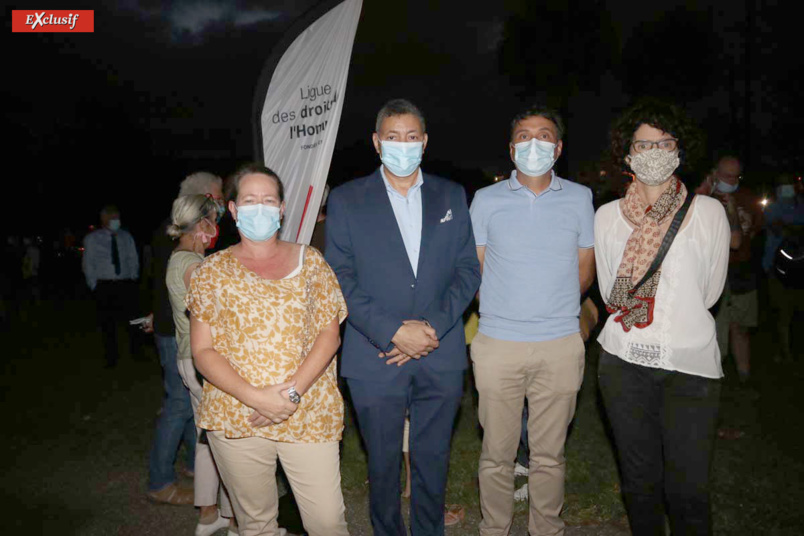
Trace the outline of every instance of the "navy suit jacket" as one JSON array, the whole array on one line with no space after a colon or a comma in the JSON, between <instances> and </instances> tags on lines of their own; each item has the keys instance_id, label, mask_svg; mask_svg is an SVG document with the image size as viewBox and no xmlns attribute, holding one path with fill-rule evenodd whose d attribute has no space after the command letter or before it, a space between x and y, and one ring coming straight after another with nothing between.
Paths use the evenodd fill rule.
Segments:
<instances>
[{"instance_id":1,"label":"navy suit jacket","mask_svg":"<svg viewBox=\"0 0 804 536\"><path fill-rule=\"evenodd\" d=\"M327 207L325 256L338 278L349 310L342 351L342 375L348 378L390 380L405 367L429 366L436 370L464 370L467 365L462 315L472 300L480 284L480 269L464 190L459 184L431 175L423 173L422 196L422 234L417 277L413 272L379 168L371 175L347 183L331 191ZM391 340L405 319L426 319L436 331L440 347L418 361L412 360L400 367L389 365L377 353L393 349Z\"/></svg>"}]
</instances>

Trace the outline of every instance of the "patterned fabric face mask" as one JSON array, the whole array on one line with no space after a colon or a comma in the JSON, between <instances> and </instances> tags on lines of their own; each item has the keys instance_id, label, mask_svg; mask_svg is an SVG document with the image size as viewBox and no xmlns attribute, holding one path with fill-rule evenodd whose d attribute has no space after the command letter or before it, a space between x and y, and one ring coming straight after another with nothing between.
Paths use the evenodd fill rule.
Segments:
<instances>
[{"instance_id":1,"label":"patterned fabric face mask","mask_svg":"<svg viewBox=\"0 0 804 536\"><path fill-rule=\"evenodd\" d=\"M664 183L669 179L680 164L679 156L677 151L668 151L656 148L637 154L627 156L627 162L639 181L649 186L656 186Z\"/></svg>"}]
</instances>

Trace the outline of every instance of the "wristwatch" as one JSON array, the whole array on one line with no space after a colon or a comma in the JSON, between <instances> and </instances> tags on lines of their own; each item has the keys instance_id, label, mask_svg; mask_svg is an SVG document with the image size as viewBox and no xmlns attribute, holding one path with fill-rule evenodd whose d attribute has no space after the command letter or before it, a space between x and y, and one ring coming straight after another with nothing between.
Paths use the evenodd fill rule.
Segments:
<instances>
[{"instance_id":1,"label":"wristwatch","mask_svg":"<svg viewBox=\"0 0 804 536\"><path fill-rule=\"evenodd\" d=\"M295 389L295 387L292 387L288 389L288 396L290 401L295 404L299 404L301 399L301 397Z\"/></svg>"}]
</instances>

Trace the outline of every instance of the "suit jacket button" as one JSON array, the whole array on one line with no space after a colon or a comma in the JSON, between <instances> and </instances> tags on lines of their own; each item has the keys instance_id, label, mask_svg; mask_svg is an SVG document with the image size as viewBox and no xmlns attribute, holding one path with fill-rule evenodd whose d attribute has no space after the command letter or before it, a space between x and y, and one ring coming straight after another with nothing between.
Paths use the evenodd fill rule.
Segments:
<instances>
[{"instance_id":1,"label":"suit jacket button","mask_svg":"<svg viewBox=\"0 0 804 536\"><path fill-rule=\"evenodd\" d=\"M411 284L411 288L415 288L415 284Z\"/></svg>"}]
</instances>

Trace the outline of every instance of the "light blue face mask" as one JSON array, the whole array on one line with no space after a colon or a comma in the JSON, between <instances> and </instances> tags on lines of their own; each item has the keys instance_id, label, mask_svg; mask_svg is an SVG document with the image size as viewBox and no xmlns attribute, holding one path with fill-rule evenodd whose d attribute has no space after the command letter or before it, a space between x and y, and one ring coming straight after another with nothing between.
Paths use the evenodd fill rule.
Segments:
<instances>
[{"instance_id":1,"label":"light blue face mask","mask_svg":"<svg viewBox=\"0 0 804 536\"><path fill-rule=\"evenodd\" d=\"M413 174L419 167L422 159L423 151L423 142L407 142L381 141L381 160L383 164L392 174L398 177L407 177Z\"/></svg>"},{"instance_id":2,"label":"light blue face mask","mask_svg":"<svg viewBox=\"0 0 804 536\"><path fill-rule=\"evenodd\" d=\"M739 187L739 183L733 184L733 185L725 182L719 179L717 186L717 190L722 193L726 194L730 194L736 192Z\"/></svg>"},{"instance_id":3,"label":"light blue face mask","mask_svg":"<svg viewBox=\"0 0 804 536\"><path fill-rule=\"evenodd\" d=\"M789 199L795 197L795 185L791 184L778 185L776 189L777 197L781 199Z\"/></svg>"},{"instance_id":4,"label":"light blue face mask","mask_svg":"<svg viewBox=\"0 0 804 536\"><path fill-rule=\"evenodd\" d=\"M243 234L247 238L252 241L259 242L265 241L273 237L280 228L280 211L279 207L261 204L254 205L245 205L237 207L237 219L236 226Z\"/></svg>"},{"instance_id":5,"label":"light blue face mask","mask_svg":"<svg viewBox=\"0 0 804 536\"><path fill-rule=\"evenodd\" d=\"M111 219L109 222L108 226L109 228L112 232L116 232L120 230L121 226L121 221L118 219Z\"/></svg>"},{"instance_id":6,"label":"light blue face mask","mask_svg":"<svg viewBox=\"0 0 804 536\"><path fill-rule=\"evenodd\" d=\"M555 162L554 156L555 152L556 144L549 142L533 138L525 142L521 142L514 145L515 151L514 161L518 170L527 176L538 177L547 173L553 166Z\"/></svg>"}]
</instances>

